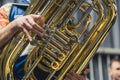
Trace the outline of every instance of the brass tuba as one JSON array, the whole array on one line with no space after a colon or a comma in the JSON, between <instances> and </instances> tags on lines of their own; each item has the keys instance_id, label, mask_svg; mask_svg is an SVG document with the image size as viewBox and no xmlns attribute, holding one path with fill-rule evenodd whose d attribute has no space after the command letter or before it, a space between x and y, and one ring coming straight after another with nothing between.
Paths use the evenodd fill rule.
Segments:
<instances>
[{"instance_id":1,"label":"brass tuba","mask_svg":"<svg viewBox=\"0 0 120 80\"><path fill-rule=\"evenodd\" d=\"M36 74L40 74L41 72L46 73L44 80L64 80L66 75L66 73L73 71L77 73L81 73L82 71L94 54L103 40L105 39L111 28L115 22L117 13L117 9L114 0L87 0L89 1L81 0L33 0L27 10L25 15L32 14L37 14L45 17L45 21L46 25L45 28L46 32L44 34L43 38L36 39L36 34L30 33L33 37L33 41L30 45L29 42L25 36L22 32L15 36L5 47L2 53L1 58L0 69L1 80L14 80L13 70L13 66L14 66L16 61L24 50L25 50L28 45L32 47L26 59L25 65L24 69L25 73L23 80L37 80L38 78L36 75L35 71L36 67L39 72ZM93 20L93 16L97 17ZM91 15L91 13L93 13L96 15Z\"/></svg>"}]
</instances>

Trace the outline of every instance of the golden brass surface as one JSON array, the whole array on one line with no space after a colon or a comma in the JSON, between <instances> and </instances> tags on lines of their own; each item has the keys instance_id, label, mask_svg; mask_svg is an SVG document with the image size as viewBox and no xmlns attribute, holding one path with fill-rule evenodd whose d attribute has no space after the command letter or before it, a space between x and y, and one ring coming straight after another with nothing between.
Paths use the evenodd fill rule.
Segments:
<instances>
[{"instance_id":1,"label":"golden brass surface","mask_svg":"<svg viewBox=\"0 0 120 80\"><path fill-rule=\"evenodd\" d=\"M32 49L27 57L25 64L24 71L25 69L25 74L22 80L35 80L39 79L35 76L34 69L37 68L42 71L47 73L45 80L64 80L67 73L72 71L77 73L81 73L91 58L92 58L99 46L106 37L109 32L111 28L115 22L117 14L117 9L114 0L89 0L89 2L82 0L32 0L32 1L25 14L25 15L32 14L37 14L44 17L45 19L46 26L45 27L46 32L45 32L43 37L39 39L34 38L38 35L31 33L32 37L33 35L33 40ZM13 70L13 66L14 66L16 61L22 53L23 53L27 46L29 46L29 42L25 35L21 32L12 39L5 47L3 51L1 56L0 69L1 80L14 80ZM92 17L96 17L95 21ZM91 13L93 13L96 15L91 15ZM36 22L36 24L38 23L40 22ZM38 74L41 72L37 73Z\"/></svg>"}]
</instances>

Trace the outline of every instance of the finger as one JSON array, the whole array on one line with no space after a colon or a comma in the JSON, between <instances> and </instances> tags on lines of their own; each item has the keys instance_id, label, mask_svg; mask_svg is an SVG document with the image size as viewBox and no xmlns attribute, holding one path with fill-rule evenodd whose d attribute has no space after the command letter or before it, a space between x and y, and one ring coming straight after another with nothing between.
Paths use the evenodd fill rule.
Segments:
<instances>
[{"instance_id":1,"label":"finger","mask_svg":"<svg viewBox=\"0 0 120 80\"><path fill-rule=\"evenodd\" d=\"M72 80L67 77L65 79L66 80Z\"/></svg>"},{"instance_id":2,"label":"finger","mask_svg":"<svg viewBox=\"0 0 120 80\"><path fill-rule=\"evenodd\" d=\"M43 28L45 26L45 22L44 17L41 17L41 15L37 21L37 23L41 25Z\"/></svg>"},{"instance_id":3,"label":"finger","mask_svg":"<svg viewBox=\"0 0 120 80\"><path fill-rule=\"evenodd\" d=\"M24 23L23 27L24 25L23 29L24 27L29 31L30 30L36 34L40 35L38 36L43 36L43 32L42 32L37 29L33 28L33 26L31 26L28 20ZM34 20L33 23L35 23ZM32 21L32 20L31 19L31 21ZM28 21L28 22L27 23L27 21Z\"/></svg>"},{"instance_id":4,"label":"finger","mask_svg":"<svg viewBox=\"0 0 120 80\"><path fill-rule=\"evenodd\" d=\"M80 80L86 80L86 77L84 76L78 76L77 79Z\"/></svg>"},{"instance_id":5,"label":"finger","mask_svg":"<svg viewBox=\"0 0 120 80\"><path fill-rule=\"evenodd\" d=\"M67 79L68 78L71 80L78 80L75 76L70 73L68 73L67 75Z\"/></svg>"},{"instance_id":6,"label":"finger","mask_svg":"<svg viewBox=\"0 0 120 80\"><path fill-rule=\"evenodd\" d=\"M87 75L89 73L89 69L87 68L83 69L83 70L81 74L83 75Z\"/></svg>"},{"instance_id":7,"label":"finger","mask_svg":"<svg viewBox=\"0 0 120 80\"><path fill-rule=\"evenodd\" d=\"M37 30L33 29L33 32L42 37L43 35L43 33L42 33Z\"/></svg>"},{"instance_id":8,"label":"finger","mask_svg":"<svg viewBox=\"0 0 120 80\"><path fill-rule=\"evenodd\" d=\"M76 78L78 80L86 80L86 79L85 75L81 75L74 72L70 73L72 75L70 76L74 76L74 78Z\"/></svg>"},{"instance_id":9,"label":"finger","mask_svg":"<svg viewBox=\"0 0 120 80\"><path fill-rule=\"evenodd\" d=\"M29 31L30 30L36 34L42 37L43 35L43 33L33 28L32 27L29 23L25 23L23 28L26 28L25 31L26 29L28 33ZM30 37L28 36L27 36L28 38ZM29 35L30 35L30 34L29 33Z\"/></svg>"},{"instance_id":10,"label":"finger","mask_svg":"<svg viewBox=\"0 0 120 80\"><path fill-rule=\"evenodd\" d=\"M44 27L45 23L45 22L44 18L39 15L31 15L36 23L37 21L39 25L40 23L41 27Z\"/></svg>"},{"instance_id":11,"label":"finger","mask_svg":"<svg viewBox=\"0 0 120 80\"><path fill-rule=\"evenodd\" d=\"M44 32L44 29L36 23L35 23L33 19L27 19L27 22L31 25L33 30L37 30L41 32Z\"/></svg>"},{"instance_id":12,"label":"finger","mask_svg":"<svg viewBox=\"0 0 120 80\"><path fill-rule=\"evenodd\" d=\"M27 37L30 42L32 41L32 38L29 33L28 30L27 31L24 27L23 30L24 34L25 33Z\"/></svg>"},{"instance_id":13,"label":"finger","mask_svg":"<svg viewBox=\"0 0 120 80\"><path fill-rule=\"evenodd\" d=\"M33 28L41 32L45 32L46 31L42 28L44 27L39 26L41 25L36 24L32 26L35 27Z\"/></svg>"},{"instance_id":14,"label":"finger","mask_svg":"<svg viewBox=\"0 0 120 80\"><path fill-rule=\"evenodd\" d=\"M82 76L74 72L73 72L69 74L71 74L71 75L77 78L80 76Z\"/></svg>"},{"instance_id":15,"label":"finger","mask_svg":"<svg viewBox=\"0 0 120 80\"><path fill-rule=\"evenodd\" d=\"M28 31L33 29L33 28L26 20L23 24L23 28L26 28Z\"/></svg>"},{"instance_id":16,"label":"finger","mask_svg":"<svg viewBox=\"0 0 120 80\"><path fill-rule=\"evenodd\" d=\"M90 70L87 68L86 68L84 72L84 75L87 75L88 74Z\"/></svg>"}]
</instances>

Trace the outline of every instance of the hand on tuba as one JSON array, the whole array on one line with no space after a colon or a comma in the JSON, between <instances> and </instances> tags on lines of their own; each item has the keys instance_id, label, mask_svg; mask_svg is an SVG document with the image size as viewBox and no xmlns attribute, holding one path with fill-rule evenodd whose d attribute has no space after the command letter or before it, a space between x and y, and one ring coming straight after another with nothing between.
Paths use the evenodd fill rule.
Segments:
<instances>
[{"instance_id":1,"label":"hand on tuba","mask_svg":"<svg viewBox=\"0 0 120 80\"><path fill-rule=\"evenodd\" d=\"M89 70L90 69L86 68L82 71L84 72L80 74L74 73L76 72L71 72L67 74L65 80L87 80L87 77L86 77L89 72Z\"/></svg>"},{"instance_id":2,"label":"hand on tuba","mask_svg":"<svg viewBox=\"0 0 120 80\"><path fill-rule=\"evenodd\" d=\"M15 25L17 29L22 30L26 35L29 40L29 41L32 41L32 37L30 36L29 31L31 31L39 35L39 36L43 36L43 32L44 32L43 26L44 27L44 20L43 17L40 16L39 15L34 15L35 14L27 15L27 16L23 16L18 18L14 21L15 22ZM36 22L38 22L38 24ZM39 24L39 25L38 25Z\"/></svg>"},{"instance_id":3,"label":"hand on tuba","mask_svg":"<svg viewBox=\"0 0 120 80\"><path fill-rule=\"evenodd\" d=\"M31 15L23 16L19 17L11 22L7 25L1 29L0 28L1 32L0 30L0 37L1 35L0 40L1 44L0 42L0 48L2 48L5 43L6 43L12 38L15 33L16 35L16 32L21 31L23 31L26 35L29 41L32 41L32 37L30 35L29 31L30 31L39 35L40 36L42 36L44 31L43 26L44 28L44 21L43 17L42 17L38 15L30 14ZM37 21L38 23L39 24L36 23ZM5 34L3 33L6 32Z\"/></svg>"}]
</instances>

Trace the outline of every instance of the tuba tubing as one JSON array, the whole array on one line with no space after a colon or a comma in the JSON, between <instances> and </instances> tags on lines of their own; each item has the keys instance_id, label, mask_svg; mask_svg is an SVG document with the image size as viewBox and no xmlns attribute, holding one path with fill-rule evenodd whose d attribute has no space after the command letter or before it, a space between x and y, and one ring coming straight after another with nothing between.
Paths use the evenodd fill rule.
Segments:
<instances>
[{"instance_id":1,"label":"tuba tubing","mask_svg":"<svg viewBox=\"0 0 120 80\"><path fill-rule=\"evenodd\" d=\"M45 17L45 22L46 24L45 29L46 31L42 39L36 39L37 35L32 33L31 34L33 37L33 43L30 44L30 43L22 32L21 32L12 39L5 47L2 53L1 58L0 66L1 72L0 71L1 79L2 80L14 80L13 68L15 64L15 63L21 54L22 53L30 47L31 47L29 54L26 59L24 67L25 73L22 80L26 80L27 79L32 80L36 80L40 78L35 74L35 71L36 67L39 72L38 74L42 72L40 71L47 73L44 78L46 80L64 80L67 73L73 71L77 73L81 73L82 71L88 63L91 58L92 58L99 47L109 33L110 30L114 24L116 19L117 13L117 9L114 0L91 0L91 3L83 0L35 0L37 1L32 0L32 1L25 14L25 15L32 14L37 14ZM95 13L97 18L95 22L92 19L93 16L89 13L91 13L93 12ZM76 16L79 12L80 13L79 18L78 16L76 20ZM37 25L40 22L36 22Z\"/></svg>"}]
</instances>

